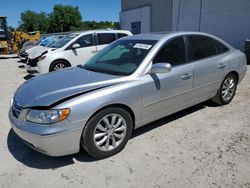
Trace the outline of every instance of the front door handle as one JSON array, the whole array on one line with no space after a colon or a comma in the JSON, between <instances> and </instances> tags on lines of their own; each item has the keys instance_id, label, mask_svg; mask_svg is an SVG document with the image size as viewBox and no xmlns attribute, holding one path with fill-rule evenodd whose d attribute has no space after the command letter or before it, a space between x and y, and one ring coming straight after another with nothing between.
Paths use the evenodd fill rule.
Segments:
<instances>
[{"instance_id":1,"label":"front door handle","mask_svg":"<svg viewBox=\"0 0 250 188\"><path fill-rule=\"evenodd\" d=\"M222 63L218 65L217 68L222 69L226 67L226 64L222 64Z\"/></svg>"},{"instance_id":2,"label":"front door handle","mask_svg":"<svg viewBox=\"0 0 250 188\"><path fill-rule=\"evenodd\" d=\"M182 77L183 80L187 80L191 78L193 76L191 74L187 73L185 73Z\"/></svg>"}]
</instances>

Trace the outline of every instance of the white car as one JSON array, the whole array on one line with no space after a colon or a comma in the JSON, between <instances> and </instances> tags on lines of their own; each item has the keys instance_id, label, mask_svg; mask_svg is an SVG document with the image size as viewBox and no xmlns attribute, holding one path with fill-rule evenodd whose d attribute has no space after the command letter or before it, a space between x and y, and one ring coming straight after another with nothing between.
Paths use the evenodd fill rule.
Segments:
<instances>
[{"instance_id":1,"label":"white car","mask_svg":"<svg viewBox=\"0 0 250 188\"><path fill-rule=\"evenodd\" d=\"M46 49L43 47L40 52L41 53L36 52L36 57L33 56L33 59L29 59L25 69L30 73L37 73L42 74L54 71L68 67L71 67L86 63L94 54L101 50L107 45L117 39L127 36L132 35L131 31L121 30L90 30L92 31L87 31L69 34L64 37L53 44Z\"/></svg>"},{"instance_id":2,"label":"white car","mask_svg":"<svg viewBox=\"0 0 250 188\"><path fill-rule=\"evenodd\" d=\"M26 46L23 46L18 55L20 59L23 63L27 63L28 59L33 59L42 53L42 52L47 50L50 45L64 37L64 35L54 35L50 36L45 38L46 39L40 40L36 42L27 41L24 45L26 44Z\"/></svg>"}]
</instances>

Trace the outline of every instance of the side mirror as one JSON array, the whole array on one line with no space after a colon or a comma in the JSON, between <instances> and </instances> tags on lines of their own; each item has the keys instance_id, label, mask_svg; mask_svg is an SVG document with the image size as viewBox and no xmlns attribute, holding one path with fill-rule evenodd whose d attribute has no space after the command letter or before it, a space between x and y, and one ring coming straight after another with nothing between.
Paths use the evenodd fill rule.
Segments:
<instances>
[{"instance_id":1,"label":"side mirror","mask_svg":"<svg viewBox=\"0 0 250 188\"><path fill-rule=\"evenodd\" d=\"M167 73L171 71L172 69L172 65L170 63L166 63L162 62L163 63L159 63L153 64L149 72L147 72L151 74L158 73Z\"/></svg>"},{"instance_id":2,"label":"side mirror","mask_svg":"<svg viewBox=\"0 0 250 188\"><path fill-rule=\"evenodd\" d=\"M77 43L76 43L72 45L72 49L80 48L80 45Z\"/></svg>"}]
</instances>

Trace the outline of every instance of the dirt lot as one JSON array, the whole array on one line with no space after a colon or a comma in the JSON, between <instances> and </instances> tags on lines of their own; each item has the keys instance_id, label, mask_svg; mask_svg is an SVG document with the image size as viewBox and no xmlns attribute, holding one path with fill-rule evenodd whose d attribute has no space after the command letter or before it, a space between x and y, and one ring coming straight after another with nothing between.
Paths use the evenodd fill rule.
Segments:
<instances>
[{"instance_id":1,"label":"dirt lot","mask_svg":"<svg viewBox=\"0 0 250 188\"><path fill-rule=\"evenodd\" d=\"M238 88L237 95L231 104L221 107L215 107L208 102L196 106L146 126L135 131L132 138L124 150L116 156L103 160L98 161L94 160L84 152L69 156L54 158L42 155L24 145L10 128L10 124L7 115L9 107L9 102L11 97L17 88L28 76L24 69L18 68L17 59L1 59L0 64L0 182L0 187L103 187L207 187L250 187L250 71Z\"/></svg>"}]
</instances>

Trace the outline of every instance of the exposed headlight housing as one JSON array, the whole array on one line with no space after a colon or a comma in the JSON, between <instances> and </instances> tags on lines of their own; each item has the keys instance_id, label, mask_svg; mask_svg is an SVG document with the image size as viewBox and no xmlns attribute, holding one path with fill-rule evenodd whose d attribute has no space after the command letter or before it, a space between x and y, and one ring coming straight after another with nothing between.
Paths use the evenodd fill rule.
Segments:
<instances>
[{"instance_id":1,"label":"exposed headlight housing","mask_svg":"<svg viewBox=\"0 0 250 188\"><path fill-rule=\"evenodd\" d=\"M28 121L41 124L51 124L59 122L65 120L68 116L70 112L70 109L66 108L67 109L49 110L40 110L30 109L27 114L26 119Z\"/></svg>"}]
</instances>

